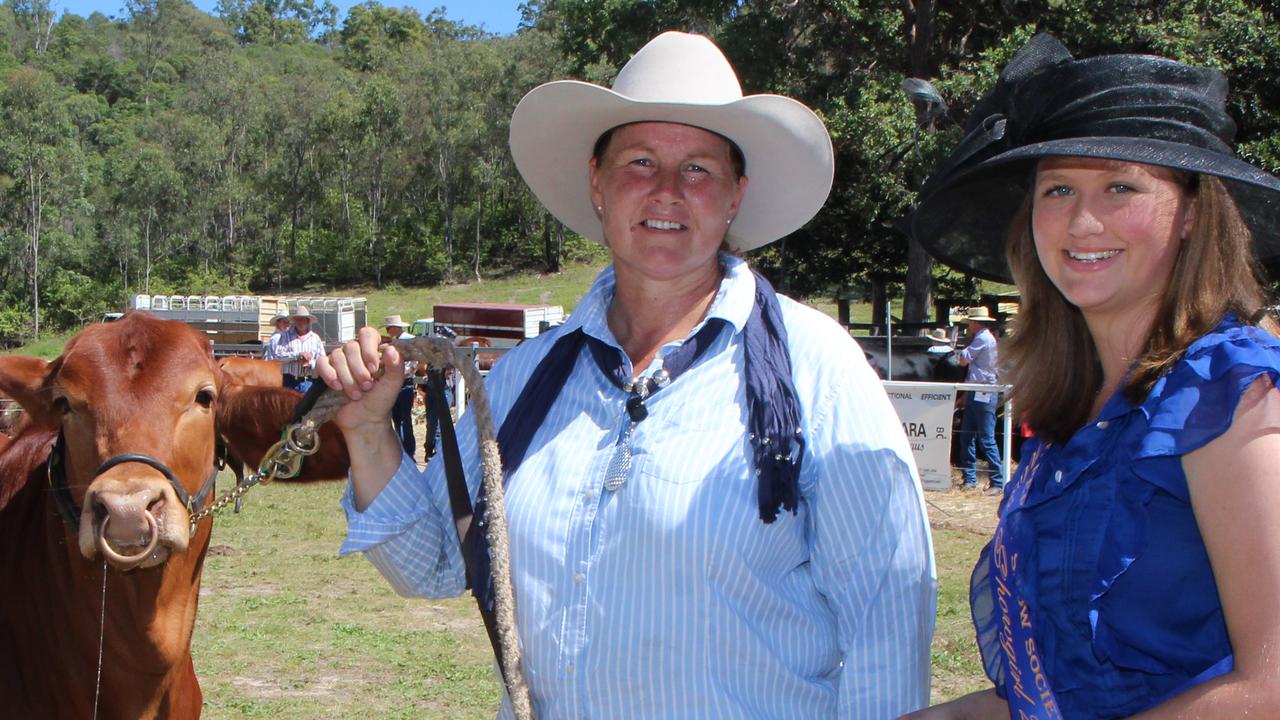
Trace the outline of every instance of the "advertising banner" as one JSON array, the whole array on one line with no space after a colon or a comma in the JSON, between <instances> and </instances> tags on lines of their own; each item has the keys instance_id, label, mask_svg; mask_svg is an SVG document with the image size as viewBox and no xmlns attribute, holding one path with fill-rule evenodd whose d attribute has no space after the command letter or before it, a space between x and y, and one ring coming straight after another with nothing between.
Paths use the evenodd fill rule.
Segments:
<instances>
[{"instance_id":1,"label":"advertising banner","mask_svg":"<svg viewBox=\"0 0 1280 720\"><path fill-rule=\"evenodd\" d=\"M957 390L953 385L942 383L885 381L884 387L899 417L911 447L924 490L951 490L950 454L952 431L952 420Z\"/></svg>"}]
</instances>

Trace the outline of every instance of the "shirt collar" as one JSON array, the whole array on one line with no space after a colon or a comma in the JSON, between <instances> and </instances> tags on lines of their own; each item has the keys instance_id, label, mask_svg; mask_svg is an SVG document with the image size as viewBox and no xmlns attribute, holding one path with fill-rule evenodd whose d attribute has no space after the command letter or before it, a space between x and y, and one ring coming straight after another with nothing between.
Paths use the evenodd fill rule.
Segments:
<instances>
[{"instance_id":1,"label":"shirt collar","mask_svg":"<svg viewBox=\"0 0 1280 720\"><path fill-rule=\"evenodd\" d=\"M690 331L689 337L698 332L709 319L715 318L723 320L732 326L735 334L739 333L745 328L755 301L755 278L746 262L741 258L722 252L718 257L724 269L724 276L705 318ZM609 265L599 275L562 327L562 332L571 332L580 328L587 334L615 347L621 347L607 325L607 312L616 290L616 277L613 265Z\"/></svg>"}]
</instances>

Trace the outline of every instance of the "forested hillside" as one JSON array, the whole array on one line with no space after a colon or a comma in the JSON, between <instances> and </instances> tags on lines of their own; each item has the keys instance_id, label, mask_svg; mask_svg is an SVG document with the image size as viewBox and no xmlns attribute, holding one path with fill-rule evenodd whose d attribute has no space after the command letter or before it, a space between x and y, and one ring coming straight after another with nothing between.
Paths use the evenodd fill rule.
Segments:
<instances>
[{"instance_id":1,"label":"forested hillside","mask_svg":"<svg viewBox=\"0 0 1280 720\"><path fill-rule=\"evenodd\" d=\"M550 218L525 189L511 164L506 143L509 114L522 94L541 81L570 76L608 83L630 54L661 29L677 28L707 33L719 42L739 71L747 92L781 92L808 102L827 120L837 148L837 184L828 206L810 226L755 258L784 286L803 293L878 279L907 284L908 316L940 281L949 294L971 292L971 285L915 255L898 228L926 171L956 137L966 110L1004 62L1037 29L1052 30L1077 53L1149 51L1222 68L1232 77L1244 155L1274 172L1280 168L1280 37L1273 3L1257 0L1007 0L992 2L809 0L549 0L525 3L523 28L512 36L493 36L431 14L367 3L341 16L328 3L311 0L223 0L212 16L183 0L128 0L120 17L52 15L50 0L5 0L0 18L0 342L23 341L50 329L74 327L136 292L257 292L362 283L420 285L533 267L555 270L562 259L597 251ZM907 77L931 78L943 104L913 101L901 86Z\"/></svg>"}]
</instances>

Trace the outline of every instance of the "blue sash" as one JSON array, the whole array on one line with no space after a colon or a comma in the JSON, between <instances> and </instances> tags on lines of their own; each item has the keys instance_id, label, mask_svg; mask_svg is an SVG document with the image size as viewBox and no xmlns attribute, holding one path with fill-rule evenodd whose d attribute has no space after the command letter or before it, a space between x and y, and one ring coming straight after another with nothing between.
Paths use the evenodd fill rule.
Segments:
<instances>
[{"instance_id":1,"label":"blue sash","mask_svg":"<svg viewBox=\"0 0 1280 720\"><path fill-rule=\"evenodd\" d=\"M1027 550L1012 543L1005 533L1010 514L1024 503L1039 465L1042 445L1014 480L1001 511L1001 518L993 539L989 575L1000 625L998 632L1001 662L1004 672L1004 686L1012 720L1063 720L1036 641L1034 597L1027 593L1018 573L1019 556Z\"/></svg>"}]
</instances>

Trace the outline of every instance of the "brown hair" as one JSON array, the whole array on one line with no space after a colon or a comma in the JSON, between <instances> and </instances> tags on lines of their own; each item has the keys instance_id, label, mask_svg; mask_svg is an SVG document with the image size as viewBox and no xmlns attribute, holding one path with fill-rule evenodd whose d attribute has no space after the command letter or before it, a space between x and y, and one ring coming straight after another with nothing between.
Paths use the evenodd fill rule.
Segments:
<instances>
[{"instance_id":1,"label":"brown hair","mask_svg":"<svg viewBox=\"0 0 1280 720\"><path fill-rule=\"evenodd\" d=\"M1190 344L1216 326L1229 311L1248 324L1267 300L1252 249L1251 234L1221 180L1211 175L1192 176L1178 173L1198 207L1190 234L1180 245L1174 267L1141 353L1122 389L1130 403L1143 401L1157 380L1181 358ZM1040 264L1031 233L1032 188L1011 223L1007 247L1008 260L1022 297L1016 330L1004 345L1005 379L1013 384L1011 395L1020 420L1051 442L1066 440L1088 420L1104 378L1097 351L1082 314L1054 286ZM1259 324L1275 335L1277 326L1269 317Z\"/></svg>"}]
</instances>

